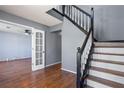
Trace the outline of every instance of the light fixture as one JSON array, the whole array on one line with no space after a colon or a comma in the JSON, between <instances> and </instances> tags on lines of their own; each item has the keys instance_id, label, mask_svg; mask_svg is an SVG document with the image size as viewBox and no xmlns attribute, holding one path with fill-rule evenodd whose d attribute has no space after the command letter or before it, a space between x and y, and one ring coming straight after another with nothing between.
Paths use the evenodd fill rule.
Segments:
<instances>
[{"instance_id":1,"label":"light fixture","mask_svg":"<svg viewBox=\"0 0 124 93\"><path fill-rule=\"evenodd\" d=\"M27 30L26 28L25 33L25 35L31 35L31 30Z\"/></svg>"}]
</instances>

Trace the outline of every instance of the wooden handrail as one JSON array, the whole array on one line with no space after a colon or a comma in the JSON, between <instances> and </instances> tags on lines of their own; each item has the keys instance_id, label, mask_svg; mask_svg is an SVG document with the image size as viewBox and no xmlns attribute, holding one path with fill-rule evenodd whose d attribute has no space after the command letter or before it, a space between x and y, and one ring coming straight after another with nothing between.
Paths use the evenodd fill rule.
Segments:
<instances>
[{"instance_id":1,"label":"wooden handrail","mask_svg":"<svg viewBox=\"0 0 124 93\"><path fill-rule=\"evenodd\" d=\"M94 19L94 11L92 7L91 9L91 25L89 33L87 35L81 48L79 47L78 46L77 59L77 86L78 88L85 87L84 81L85 81L87 75L88 75L87 71L88 73L90 62L89 64L90 60L89 61L91 53L93 47L93 43L94 39L93 36L94 26L93 25L94 21L93 23ZM92 43L91 48L89 52L88 59L85 65L84 72L83 70L83 75L81 78L81 57L83 53L87 43L91 33L92 31L92 42L91 40Z\"/></svg>"}]
</instances>

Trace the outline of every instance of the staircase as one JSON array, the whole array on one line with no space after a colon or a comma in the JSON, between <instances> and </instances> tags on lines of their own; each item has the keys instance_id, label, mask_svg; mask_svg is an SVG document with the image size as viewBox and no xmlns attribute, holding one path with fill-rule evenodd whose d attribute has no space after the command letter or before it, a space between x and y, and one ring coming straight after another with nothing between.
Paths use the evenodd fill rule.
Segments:
<instances>
[{"instance_id":1,"label":"staircase","mask_svg":"<svg viewBox=\"0 0 124 93\"><path fill-rule=\"evenodd\" d=\"M109 42L94 42L94 47L92 53L92 55L90 59L91 60L90 63L91 63L90 65L89 74L86 81L87 81L87 85L88 87L105 88L109 87L118 88L123 88L124 86L124 60L123 62L124 58L124 43L112 42L113 43Z\"/></svg>"},{"instance_id":2,"label":"staircase","mask_svg":"<svg viewBox=\"0 0 124 93\"><path fill-rule=\"evenodd\" d=\"M77 82L77 88L83 88L87 87L90 88L107 88L111 87L116 88L120 88L124 87L124 51L124 43L118 42L97 42L99 41L95 39L93 33L94 35L94 11L92 7L91 10L91 14L90 14L74 5L61 5L63 6L58 6L52 9L52 11L49 11L49 15L52 12L53 15L53 11L60 15L58 18L59 19L63 20L63 18L60 18L60 16L65 17L70 21L86 35L85 39L82 45L82 46L77 48L77 79L76 84Z\"/></svg>"}]
</instances>

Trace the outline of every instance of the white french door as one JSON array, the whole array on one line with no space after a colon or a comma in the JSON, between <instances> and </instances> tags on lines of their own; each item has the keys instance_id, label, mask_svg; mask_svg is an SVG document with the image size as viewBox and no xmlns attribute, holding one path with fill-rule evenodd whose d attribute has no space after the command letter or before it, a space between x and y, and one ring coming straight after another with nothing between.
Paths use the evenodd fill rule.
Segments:
<instances>
[{"instance_id":1,"label":"white french door","mask_svg":"<svg viewBox=\"0 0 124 93\"><path fill-rule=\"evenodd\" d=\"M45 62L45 32L37 29L33 29L32 32L32 71L34 71L44 68Z\"/></svg>"}]
</instances>

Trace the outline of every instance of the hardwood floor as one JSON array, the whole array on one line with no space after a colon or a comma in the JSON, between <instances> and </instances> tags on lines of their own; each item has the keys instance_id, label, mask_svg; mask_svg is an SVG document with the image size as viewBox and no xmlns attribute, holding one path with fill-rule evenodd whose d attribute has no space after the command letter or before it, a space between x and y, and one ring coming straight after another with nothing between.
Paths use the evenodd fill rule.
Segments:
<instances>
[{"instance_id":1,"label":"hardwood floor","mask_svg":"<svg viewBox=\"0 0 124 93\"><path fill-rule=\"evenodd\" d=\"M61 64L59 64L45 68L44 69L32 72L31 69L31 59L26 59L22 60L17 60L9 62L0 62L0 87L3 88L72 88L76 87L76 79L75 81L76 77L75 74L74 74L64 71L61 70Z\"/></svg>"}]
</instances>

